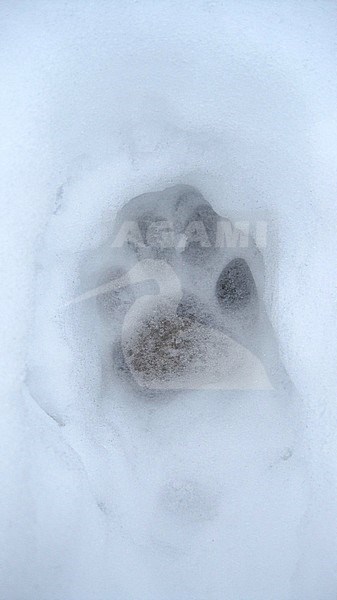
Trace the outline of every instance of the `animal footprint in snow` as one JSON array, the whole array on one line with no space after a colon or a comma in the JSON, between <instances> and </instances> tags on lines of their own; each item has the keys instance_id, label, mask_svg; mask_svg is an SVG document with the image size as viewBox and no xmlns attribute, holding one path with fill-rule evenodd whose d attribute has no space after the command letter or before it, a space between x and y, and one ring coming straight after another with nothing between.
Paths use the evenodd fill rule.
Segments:
<instances>
[{"instance_id":1,"label":"animal footprint in snow","mask_svg":"<svg viewBox=\"0 0 337 600\"><path fill-rule=\"evenodd\" d=\"M132 200L122 208L117 216L111 238L98 252L91 267L91 289L77 298L76 302L94 297L100 309L101 323L100 335L106 364L117 362L124 377L134 380L139 387L155 390L176 389L271 389L279 378L277 345L259 295L259 290L263 285L263 265L261 256L251 238L246 236L245 244L238 244L243 233L235 229L228 220L220 217L196 190L187 186L176 186L158 193L145 194ZM98 283L106 264L107 275L105 284Z\"/></svg>"}]
</instances>

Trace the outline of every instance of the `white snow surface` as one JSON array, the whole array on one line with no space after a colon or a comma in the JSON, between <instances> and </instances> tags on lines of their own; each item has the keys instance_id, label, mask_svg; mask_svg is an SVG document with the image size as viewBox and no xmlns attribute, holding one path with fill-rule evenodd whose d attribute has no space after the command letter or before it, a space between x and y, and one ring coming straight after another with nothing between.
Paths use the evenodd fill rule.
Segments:
<instances>
[{"instance_id":1,"label":"white snow surface","mask_svg":"<svg viewBox=\"0 0 337 600\"><path fill-rule=\"evenodd\" d=\"M336 58L336 3L328 1L148 1L26 1L1 4L1 119L2 159L1 242L1 384L0 599L5 600L332 600L337 597L336 284ZM82 288L83 263L99 250L118 211L133 197L177 185L196 187L220 215L240 220L242 214L268 220L274 241L264 250L265 282L263 301L278 342L280 357L293 385L292 392L179 392L172 398L147 400L118 385L102 386L100 343L90 305L66 313L63 308Z\"/></svg>"}]
</instances>

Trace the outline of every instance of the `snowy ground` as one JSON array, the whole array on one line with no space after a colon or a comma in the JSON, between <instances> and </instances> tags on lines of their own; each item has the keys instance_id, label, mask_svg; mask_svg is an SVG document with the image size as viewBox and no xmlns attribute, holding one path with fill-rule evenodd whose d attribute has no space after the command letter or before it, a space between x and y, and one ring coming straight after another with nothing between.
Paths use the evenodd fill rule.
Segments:
<instances>
[{"instance_id":1,"label":"snowy ground","mask_svg":"<svg viewBox=\"0 0 337 600\"><path fill-rule=\"evenodd\" d=\"M10 600L335 600L337 596L336 337L336 92L336 3L327 1L269 2L256 1L124 2L106 1L34 2L29 0L1 5L2 213L1 374L2 378L0 599ZM148 398L106 374L105 343L110 334L93 304L68 304L92 284L92 263L110 268L110 255L105 251L114 222L129 201L140 195L186 185L198 190L221 217L268 222L268 244L262 249L263 287L254 266L264 308L265 330L273 337L273 362L288 381L270 390L189 390Z\"/></svg>"}]
</instances>

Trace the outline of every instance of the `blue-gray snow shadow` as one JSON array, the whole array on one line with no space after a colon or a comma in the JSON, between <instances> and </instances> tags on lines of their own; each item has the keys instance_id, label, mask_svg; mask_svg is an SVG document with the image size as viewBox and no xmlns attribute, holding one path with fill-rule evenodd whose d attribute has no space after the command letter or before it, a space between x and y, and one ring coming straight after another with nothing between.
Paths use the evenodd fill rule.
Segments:
<instances>
[{"instance_id":1,"label":"blue-gray snow shadow","mask_svg":"<svg viewBox=\"0 0 337 600\"><path fill-rule=\"evenodd\" d=\"M197 190L182 185L132 199L119 211L104 242L86 252L79 265L72 261L79 274L77 294L67 300L60 317L62 340L60 356L54 365L47 356L48 370L60 376L55 393L49 388L47 412L62 422L62 435L81 461L99 513L106 519L107 526L122 532L109 541L114 564L120 546L123 550L121 561L131 547L134 558L146 562L147 577L162 589L164 598L175 597L176 589L192 589L198 599L206 596L204 582L211 578L215 567L220 564L216 587L223 592L241 589L242 571L236 565L245 564L250 587L257 598L261 590L254 572L280 583L290 577L297 550L297 527L303 513L303 468L298 450L300 422L296 393L281 363L277 342L263 302L264 268L262 254L251 237L232 225L227 218L218 216ZM68 371L61 373L63 353ZM288 555L280 555L280 547L288 547Z\"/></svg>"}]
</instances>

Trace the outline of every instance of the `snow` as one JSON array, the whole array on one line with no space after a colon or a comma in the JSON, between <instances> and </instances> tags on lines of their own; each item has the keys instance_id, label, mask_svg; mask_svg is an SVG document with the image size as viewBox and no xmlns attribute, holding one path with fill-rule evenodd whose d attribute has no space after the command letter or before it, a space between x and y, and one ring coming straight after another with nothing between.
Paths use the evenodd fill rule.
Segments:
<instances>
[{"instance_id":1,"label":"snow","mask_svg":"<svg viewBox=\"0 0 337 600\"><path fill-rule=\"evenodd\" d=\"M3 414L1 421L0 598L14 600L333 600L337 591L336 427L337 423L335 361L337 346L335 325L336 183L336 6L329 2L197 1L191 3L139 1L121 3L90 0L52 3L29 0L1 7L2 37L1 61L2 169L1 234L2 238L1 367ZM112 229L136 197L162 198L169 214L169 198L183 187L198 191L222 219L253 224L249 232L254 244L239 250L248 262L263 303L263 325L246 331L240 319L235 335L248 336L238 357L247 366L247 352L264 364L272 388L235 390L204 384L148 394L135 389L109 369L109 343L119 335L117 323L96 300L74 303L75 298L109 279L112 267L130 269L134 256L111 247ZM204 308L212 309L208 291L225 265L212 253L208 267L186 267L179 247L174 265L185 288L200 280ZM256 251L256 222L267 224L267 244ZM219 349L225 338L218 325L210 337ZM136 294L153 294L153 288L141 283ZM135 305L123 290L121 306ZM263 343L270 357L263 360Z\"/></svg>"}]
</instances>

